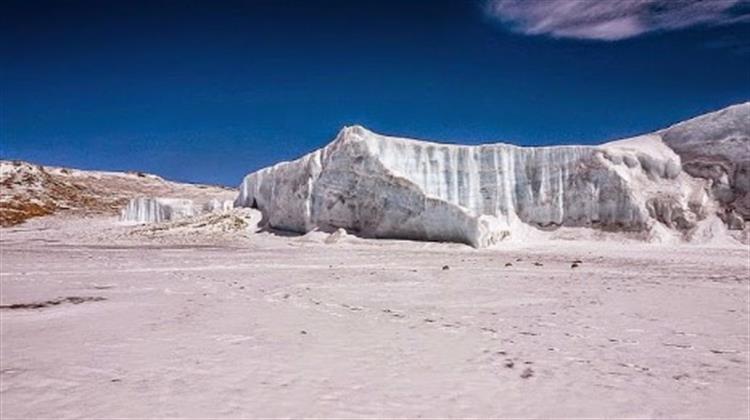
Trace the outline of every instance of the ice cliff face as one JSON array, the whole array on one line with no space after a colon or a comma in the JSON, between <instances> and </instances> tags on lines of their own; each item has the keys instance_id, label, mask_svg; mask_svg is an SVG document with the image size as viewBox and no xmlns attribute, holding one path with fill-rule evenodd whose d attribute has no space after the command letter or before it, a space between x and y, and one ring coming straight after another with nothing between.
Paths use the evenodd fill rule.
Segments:
<instances>
[{"instance_id":1,"label":"ice cliff face","mask_svg":"<svg viewBox=\"0 0 750 420\"><path fill-rule=\"evenodd\" d=\"M242 183L235 206L258 207L271 227L299 232L343 228L363 236L461 242L477 247L484 247L531 227L550 229L561 226L592 227L609 230L648 231L657 224L687 234L701 219L720 211L708 178L693 176L682 168L680 148L666 145L680 142L679 125L658 133L596 146L572 146L528 148L504 144L472 146L449 145L378 135L358 126L344 128L330 145L291 162L283 162L248 175ZM733 147L748 147L746 122L738 128L746 136ZM748 118L750 105L744 104L735 118ZM732 168L734 186L747 177Z\"/></svg>"},{"instance_id":2,"label":"ice cliff face","mask_svg":"<svg viewBox=\"0 0 750 420\"><path fill-rule=\"evenodd\" d=\"M232 200L224 200L212 199L203 205L203 212L211 213L220 212L225 212L230 210L234 208L234 204Z\"/></svg>"},{"instance_id":3,"label":"ice cliff face","mask_svg":"<svg viewBox=\"0 0 750 420\"><path fill-rule=\"evenodd\" d=\"M121 212L120 220L129 222L146 223L155 223L193 216L197 214L196 207L192 200L186 199L138 197L130 200L127 205Z\"/></svg>"},{"instance_id":4,"label":"ice cliff face","mask_svg":"<svg viewBox=\"0 0 750 420\"><path fill-rule=\"evenodd\" d=\"M202 205L197 204L194 200L190 199L155 197L139 197L130 200L127 205L121 212L120 221L143 223L157 223L191 217L207 213L214 213L225 212L233 208L233 202L229 200L212 199L206 202Z\"/></svg>"}]
</instances>

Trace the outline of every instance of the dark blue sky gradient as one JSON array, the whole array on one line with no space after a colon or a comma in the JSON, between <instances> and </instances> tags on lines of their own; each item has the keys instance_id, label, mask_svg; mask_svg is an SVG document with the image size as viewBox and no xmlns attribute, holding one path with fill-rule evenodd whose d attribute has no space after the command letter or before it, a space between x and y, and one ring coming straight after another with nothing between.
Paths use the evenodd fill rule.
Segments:
<instances>
[{"instance_id":1,"label":"dark blue sky gradient","mask_svg":"<svg viewBox=\"0 0 750 420\"><path fill-rule=\"evenodd\" d=\"M0 9L0 157L91 169L140 170L179 180L237 185L247 172L283 160L295 158L329 142L342 126L357 123L382 133L452 142L476 143L502 141L530 145L597 142L651 131L686 118L750 99L750 24L681 30L614 42L563 40L515 34L484 14L482 1L300 1L198 2L178 1L102 1L2 2Z\"/></svg>"}]
</instances>

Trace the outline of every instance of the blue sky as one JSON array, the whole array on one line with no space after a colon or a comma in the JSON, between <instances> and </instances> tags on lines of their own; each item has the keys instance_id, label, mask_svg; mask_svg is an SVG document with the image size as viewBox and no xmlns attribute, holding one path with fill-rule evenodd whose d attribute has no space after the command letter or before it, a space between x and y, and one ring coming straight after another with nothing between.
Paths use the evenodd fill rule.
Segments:
<instances>
[{"instance_id":1,"label":"blue sky","mask_svg":"<svg viewBox=\"0 0 750 420\"><path fill-rule=\"evenodd\" d=\"M377 132L449 142L476 143L501 141L527 145L591 143L648 132L696 115L750 99L750 4L745 0L683 1L679 4L662 0L584 3L576 10L572 0L526 1L234 1L25 1L0 4L0 156L89 169L140 170L179 180L237 185L246 173L278 161L295 158L329 142L343 125L361 124Z\"/></svg>"}]
</instances>

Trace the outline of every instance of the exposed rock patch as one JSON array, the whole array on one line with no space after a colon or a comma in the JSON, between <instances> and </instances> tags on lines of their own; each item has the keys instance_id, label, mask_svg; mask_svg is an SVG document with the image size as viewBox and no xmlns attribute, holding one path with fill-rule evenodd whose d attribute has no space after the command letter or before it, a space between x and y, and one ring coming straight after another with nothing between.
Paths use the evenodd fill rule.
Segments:
<instances>
[{"instance_id":1,"label":"exposed rock patch","mask_svg":"<svg viewBox=\"0 0 750 420\"><path fill-rule=\"evenodd\" d=\"M67 297L43 301L24 303L4 304L0 305L0 309L16 310L29 309L42 309L67 303L76 305L87 302L97 302L106 300L106 298L99 296L85 296L83 297L75 296Z\"/></svg>"}]
</instances>

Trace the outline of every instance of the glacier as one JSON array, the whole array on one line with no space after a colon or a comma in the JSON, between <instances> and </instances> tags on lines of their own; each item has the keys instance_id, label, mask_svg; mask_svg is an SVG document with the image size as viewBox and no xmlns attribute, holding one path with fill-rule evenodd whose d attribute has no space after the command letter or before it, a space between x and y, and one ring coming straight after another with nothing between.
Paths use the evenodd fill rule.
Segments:
<instances>
[{"instance_id":1,"label":"glacier","mask_svg":"<svg viewBox=\"0 0 750 420\"><path fill-rule=\"evenodd\" d=\"M225 212L234 209L234 204L233 200L221 200L214 198L209 201L203 205L203 212L212 213L221 212Z\"/></svg>"},{"instance_id":2,"label":"glacier","mask_svg":"<svg viewBox=\"0 0 750 420\"><path fill-rule=\"evenodd\" d=\"M152 197L139 197L129 200L127 205L121 212L120 220L125 222L146 223L157 223L196 215L197 211L193 200L187 199L172 198Z\"/></svg>"},{"instance_id":3,"label":"glacier","mask_svg":"<svg viewBox=\"0 0 750 420\"><path fill-rule=\"evenodd\" d=\"M120 220L124 222L139 223L158 223L196 216L207 213L212 213L225 212L232 209L234 204L233 200L221 200L214 198L201 205L191 199L175 198L153 197L139 197L131 199L121 211Z\"/></svg>"},{"instance_id":4,"label":"glacier","mask_svg":"<svg viewBox=\"0 0 750 420\"><path fill-rule=\"evenodd\" d=\"M703 121L678 124L663 131L595 146L521 147L503 143L472 146L446 144L380 135L359 126L344 127L330 144L291 162L283 162L246 175L234 206L258 208L269 227L303 233L313 230L334 231L340 228L364 237L460 242L476 247L486 247L503 240L518 238L530 228L549 230L561 227L587 227L605 230L643 232L659 228L670 229L688 237L699 221L715 215L734 221L733 228L744 229L747 214L728 204L742 201L747 188L747 174L736 168L746 168L750 112L750 102L703 117ZM725 144L724 171L733 171L731 177L692 171L683 162L686 149L691 151L686 162L694 162L693 155L714 156L710 150L695 151L689 144L715 142L716 132L704 128L714 122L717 127L733 126L731 144ZM716 197L720 181L735 193L723 201ZM682 144L679 139L697 131L692 125L697 125L705 132Z\"/></svg>"}]
</instances>

